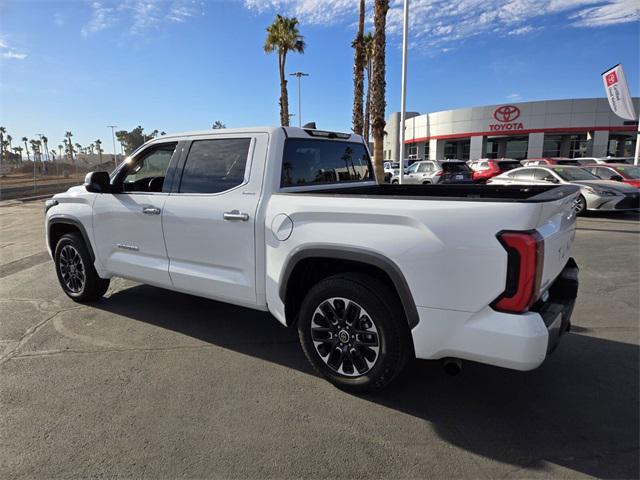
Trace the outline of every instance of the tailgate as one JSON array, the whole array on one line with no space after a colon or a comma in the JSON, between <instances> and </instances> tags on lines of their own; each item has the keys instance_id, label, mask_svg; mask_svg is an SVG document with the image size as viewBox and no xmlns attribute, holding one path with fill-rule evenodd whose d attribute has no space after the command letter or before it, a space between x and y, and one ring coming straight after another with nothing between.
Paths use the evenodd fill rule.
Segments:
<instances>
[{"instance_id":1,"label":"tailgate","mask_svg":"<svg viewBox=\"0 0 640 480\"><path fill-rule=\"evenodd\" d=\"M544 239L544 259L540 287L540 293L544 293L561 272L572 255L573 245L575 237L575 225L576 221L575 204L578 194L578 192L562 198L541 204L540 216L536 229Z\"/></svg>"}]
</instances>

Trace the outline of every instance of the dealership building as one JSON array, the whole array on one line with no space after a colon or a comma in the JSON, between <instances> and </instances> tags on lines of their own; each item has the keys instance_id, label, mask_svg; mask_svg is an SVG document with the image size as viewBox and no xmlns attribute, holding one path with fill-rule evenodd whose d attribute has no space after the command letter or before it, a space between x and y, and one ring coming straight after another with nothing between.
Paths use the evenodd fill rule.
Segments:
<instances>
[{"instance_id":1,"label":"dealership building","mask_svg":"<svg viewBox=\"0 0 640 480\"><path fill-rule=\"evenodd\" d=\"M575 157L634 156L638 121L626 121L616 116L611 110L606 98L572 99L503 104L459 109L423 114L416 112L407 112L405 122L405 148L404 157L412 160L429 159L455 159L502 158ZM386 122L384 143L384 159L398 161L400 113L392 113ZM633 99L636 112L640 112L640 97Z\"/></svg>"}]
</instances>

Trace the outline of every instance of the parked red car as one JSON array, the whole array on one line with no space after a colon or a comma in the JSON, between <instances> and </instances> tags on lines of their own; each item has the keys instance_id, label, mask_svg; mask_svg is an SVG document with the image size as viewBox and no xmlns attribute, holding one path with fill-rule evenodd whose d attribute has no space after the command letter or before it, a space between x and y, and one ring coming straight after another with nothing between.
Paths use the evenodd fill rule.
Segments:
<instances>
[{"instance_id":1,"label":"parked red car","mask_svg":"<svg viewBox=\"0 0 640 480\"><path fill-rule=\"evenodd\" d=\"M603 179L620 181L633 186L640 188L640 166L624 164L598 164L585 166L582 168Z\"/></svg>"},{"instance_id":2,"label":"parked red car","mask_svg":"<svg viewBox=\"0 0 640 480\"><path fill-rule=\"evenodd\" d=\"M474 182L481 183L485 183L487 180L504 172L522 166L518 160L505 158L499 159L480 159L467 162L472 171L472 178Z\"/></svg>"},{"instance_id":3,"label":"parked red car","mask_svg":"<svg viewBox=\"0 0 640 480\"><path fill-rule=\"evenodd\" d=\"M522 166L527 166L550 165L579 165L579 162L575 159L568 158L564 157L543 157L539 158L534 158L526 159L521 161Z\"/></svg>"}]
</instances>

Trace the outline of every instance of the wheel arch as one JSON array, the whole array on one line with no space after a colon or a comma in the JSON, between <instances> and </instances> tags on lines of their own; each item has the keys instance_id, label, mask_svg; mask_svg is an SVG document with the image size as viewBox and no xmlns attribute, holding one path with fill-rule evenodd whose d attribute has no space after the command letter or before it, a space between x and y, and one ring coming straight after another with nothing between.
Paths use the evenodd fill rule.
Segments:
<instances>
[{"instance_id":1,"label":"wheel arch","mask_svg":"<svg viewBox=\"0 0 640 480\"><path fill-rule=\"evenodd\" d=\"M279 296L285 307L285 314L288 326L294 323L294 318L293 314L299 307L307 287L327 277L344 272L356 272L369 274L375 276L384 281L395 291L405 314L409 328L413 328L420 322L417 309L407 282L399 267L390 259L376 252L362 249L346 247L314 247L297 251L288 260L281 274L279 285Z\"/></svg>"},{"instance_id":2,"label":"wheel arch","mask_svg":"<svg viewBox=\"0 0 640 480\"><path fill-rule=\"evenodd\" d=\"M53 253L60 238L67 233L78 232L82 235L84 241L92 261L95 261L95 256L92 245L84 225L77 219L65 216L54 216L49 219L47 225L48 241L51 252Z\"/></svg>"}]
</instances>

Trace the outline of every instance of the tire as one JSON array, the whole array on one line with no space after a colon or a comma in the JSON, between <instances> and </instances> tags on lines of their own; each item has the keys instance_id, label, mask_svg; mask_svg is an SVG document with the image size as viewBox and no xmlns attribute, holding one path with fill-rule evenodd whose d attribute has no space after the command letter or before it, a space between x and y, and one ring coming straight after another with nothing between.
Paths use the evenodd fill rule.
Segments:
<instances>
[{"instance_id":1,"label":"tire","mask_svg":"<svg viewBox=\"0 0 640 480\"><path fill-rule=\"evenodd\" d=\"M579 195L576 201L575 207L576 215L577 216L584 215L587 210L586 209L586 200L584 196L583 195Z\"/></svg>"},{"instance_id":2,"label":"tire","mask_svg":"<svg viewBox=\"0 0 640 480\"><path fill-rule=\"evenodd\" d=\"M373 277L355 273L344 273L324 279L311 288L301 304L297 325L300 342L307 359L318 373L339 388L352 392L360 392L380 390L390 383L402 370L413 353L408 325L401 306L397 298L388 291L389 287Z\"/></svg>"},{"instance_id":3,"label":"tire","mask_svg":"<svg viewBox=\"0 0 640 480\"><path fill-rule=\"evenodd\" d=\"M390 183L395 184L399 184L399 181L398 180L394 180Z\"/></svg>"},{"instance_id":4,"label":"tire","mask_svg":"<svg viewBox=\"0 0 640 480\"><path fill-rule=\"evenodd\" d=\"M80 233L69 233L62 236L56 245L54 258L56 271L59 282L65 294L74 301L81 303L95 301L105 294L109 286L110 280L100 278L95 269L88 250L83 238Z\"/></svg>"}]
</instances>

